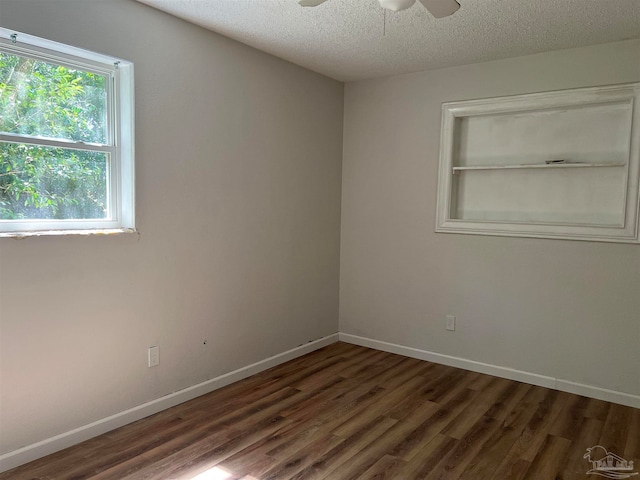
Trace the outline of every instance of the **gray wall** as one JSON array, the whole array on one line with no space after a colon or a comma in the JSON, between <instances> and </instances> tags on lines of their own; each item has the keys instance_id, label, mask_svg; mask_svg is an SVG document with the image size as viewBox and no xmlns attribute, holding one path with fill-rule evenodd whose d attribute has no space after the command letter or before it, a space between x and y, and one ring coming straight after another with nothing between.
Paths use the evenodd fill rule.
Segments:
<instances>
[{"instance_id":1,"label":"gray wall","mask_svg":"<svg viewBox=\"0 0 640 480\"><path fill-rule=\"evenodd\" d=\"M347 84L345 92L341 262L340 331L397 344L637 395L640 395L640 246L636 245L434 233L441 108L441 102L627 82L640 82L640 42L636 40ZM445 315L457 315L457 331L445 331Z\"/></svg>"},{"instance_id":2,"label":"gray wall","mask_svg":"<svg viewBox=\"0 0 640 480\"><path fill-rule=\"evenodd\" d=\"M0 239L0 328L1 342L0 453L11 451L233 370L337 331L343 95L343 85L129 0L0 0L0 26L134 61L136 79L137 208L139 236L31 238L26 240ZM160 366L147 368L147 346L160 344Z\"/></svg>"},{"instance_id":3,"label":"gray wall","mask_svg":"<svg viewBox=\"0 0 640 480\"><path fill-rule=\"evenodd\" d=\"M69 430L338 331L338 267L341 254L340 331L385 341L640 395L640 246L602 243L435 234L435 201L441 102L640 80L640 42L632 41L388 78L347 84L344 111L342 245L339 251L343 104L343 85L127 0L0 0L0 25L134 61L136 72L137 199L139 236L0 239L0 454ZM146 347L157 342L161 348L161 365L150 370L146 365ZM453 334L444 330L445 314L458 316L458 329Z\"/></svg>"}]
</instances>

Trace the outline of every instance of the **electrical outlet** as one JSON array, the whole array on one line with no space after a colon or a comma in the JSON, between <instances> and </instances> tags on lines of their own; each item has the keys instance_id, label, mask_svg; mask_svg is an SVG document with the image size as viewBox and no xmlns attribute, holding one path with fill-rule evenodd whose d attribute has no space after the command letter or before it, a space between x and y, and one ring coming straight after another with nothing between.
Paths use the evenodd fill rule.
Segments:
<instances>
[{"instance_id":1,"label":"electrical outlet","mask_svg":"<svg viewBox=\"0 0 640 480\"><path fill-rule=\"evenodd\" d=\"M446 329L450 331L455 331L455 323L456 317L452 315L447 315L446 318Z\"/></svg>"},{"instance_id":2,"label":"electrical outlet","mask_svg":"<svg viewBox=\"0 0 640 480\"><path fill-rule=\"evenodd\" d=\"M153 346L149 348L148 353L148 366L150 367L157 366L159 363L159 346Z\"/></svg>"}]
</instances>

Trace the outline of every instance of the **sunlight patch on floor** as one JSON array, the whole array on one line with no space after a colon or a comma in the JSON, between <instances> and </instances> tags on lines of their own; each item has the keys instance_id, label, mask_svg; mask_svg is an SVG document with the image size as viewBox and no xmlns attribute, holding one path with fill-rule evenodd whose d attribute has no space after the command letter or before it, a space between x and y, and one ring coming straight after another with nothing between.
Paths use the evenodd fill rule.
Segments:
<instances>
[{"instance_id":1,"label":"sunlight patch on floor","mask_svg":"<svg viewBox=\"0 0 640 480\"><path fill-rule=\"evenodd\" d=\"M180 480L219 480L238 479L238 475L237 473L233 473L218 466L215 466L199 473L200 474L186 474L180 477ZM251 475L246 475L239 478L239 480L261 480Z\"/></svg>"},{"instance_id":2,"label":"sunlight patch on floor","mask_svg":"<svg viewBox=\"0 0 640 480\"><path fill-rule=\"evenodd\" d=\"M214 467L207 470L195 476L190 478L189 480L225 480L233 476L232 474L218 467Z\"/></svg>"}]
</instances>

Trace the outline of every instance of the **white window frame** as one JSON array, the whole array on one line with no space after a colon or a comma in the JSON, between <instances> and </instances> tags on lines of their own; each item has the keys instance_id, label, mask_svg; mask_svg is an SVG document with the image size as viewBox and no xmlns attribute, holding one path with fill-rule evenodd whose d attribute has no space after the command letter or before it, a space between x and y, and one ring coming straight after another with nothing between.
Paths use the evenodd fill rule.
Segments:
<instances>
[{"instance_id":1,"label":"white window frame","mask_svg":"<svg viewBox=\"0 0 640 480\"><path fill-rule=\"evenodd\" d=\"M14 134L0 133L0 142L23 143L34 145L108 153L110 159L108 172L107 193L110 217L103 219L77 219L47 220L35 219L0 220L0 237L39 235L106 233L130 232L135 230L135 179L134 156L134 81L133 62L101 54L0 27L0 52L28 57L106 76L107 80L107 135L105 144L98 144L60 140Z\"/></svg>"}]
</instances>

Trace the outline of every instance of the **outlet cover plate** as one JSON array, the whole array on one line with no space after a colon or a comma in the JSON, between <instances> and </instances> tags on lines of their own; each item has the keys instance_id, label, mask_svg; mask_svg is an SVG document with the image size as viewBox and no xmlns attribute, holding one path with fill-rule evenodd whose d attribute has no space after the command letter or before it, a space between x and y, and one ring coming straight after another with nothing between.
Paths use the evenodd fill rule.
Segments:
<instances>
[{"instance_id":1,"label":"outlet cover plate","mask_svg":"<svg viewBox=\"0 0 640 480\"><path fill-rule=\"evenodd\" d=\"M447 315L446 318L446 329L450 331L455 331L455 323L456 317L452 315Z\"/></svg>"},{"instance_id":2,"label":"outlet cover plate","mask_svg":"<svg viewBox=\"0 0 640 480\"><path fill-rule=\"evenodd\" d=\"M148 366L150 367L157 366L159 363L159 346L153 346L149 348L148 353Z\"/></svg>"}]
</instances>

